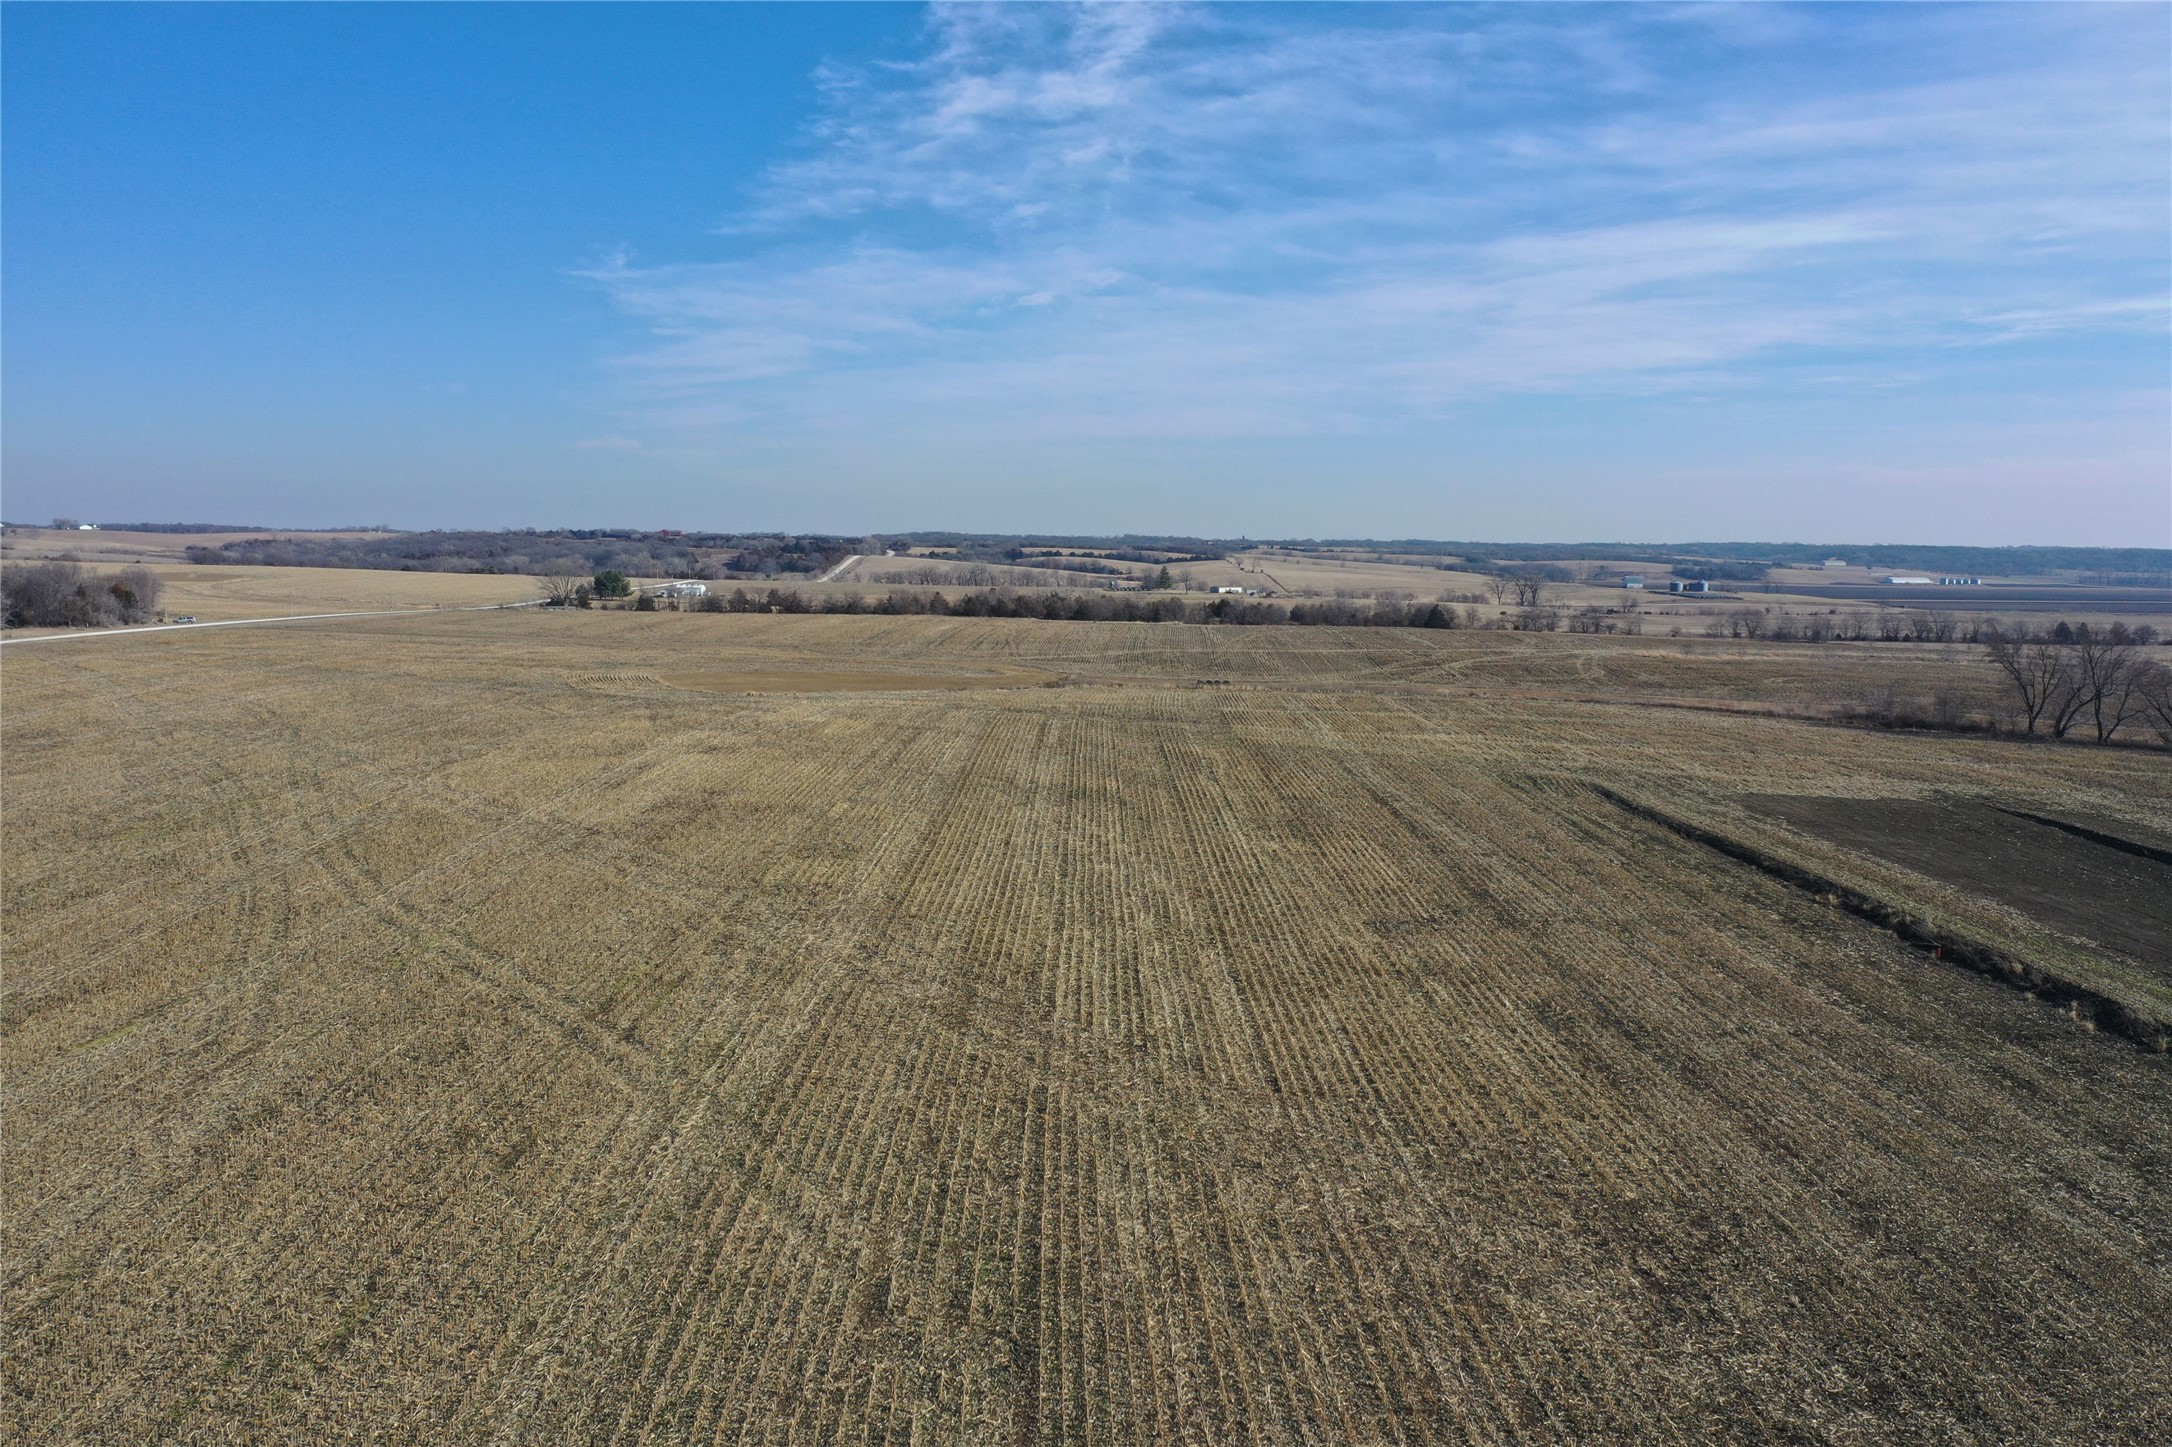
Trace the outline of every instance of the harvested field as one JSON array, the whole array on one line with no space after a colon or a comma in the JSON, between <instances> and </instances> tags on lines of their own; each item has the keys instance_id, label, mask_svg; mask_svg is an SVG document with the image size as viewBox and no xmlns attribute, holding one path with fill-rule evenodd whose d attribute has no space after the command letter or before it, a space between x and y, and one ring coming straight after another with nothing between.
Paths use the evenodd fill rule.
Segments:
<instances>
[{"instance_id":1,"label":"harvested field","mask_svg":"<svg viewBox=\"0 0 2172 1447\"><path fill-rule=\"evenodd\" d=\"M535 580L521 576L376 570L245 566L227 567L157 562L148 564L166 586L159 607L169 616L190 615L208 623L306 613L404 608L469 607L539 600L543 593ZM85 564L100 573L116 573L123 564L101 560Z\"/></svg>"},{"instance_id":2,"label":"harvested field","mask_svg":"<svg viewBox=\"0 0 2172 1447\"><path fill-rule=\"evenodd\" d=\"M1786 823L1743 802L1783 786L1825 799L1969 797L2151 838L2172 831L2172 773L2161 754L1873 733L1633 700L1737 700L1909 676L1937 654L1705 647L1649 639L879 618L524 612L367 619L6 650L4 768L5 1424L11 1440L728 1442L2155 1441L2172 1431L2172 1065L1606 802L1599 785L1747 839L2061 970L2106 969L2139 1008L2162 1008L2165 980L1992 896ZM1068 677L1068 687L716 693L696 700L675 676L1006 677Z\"/></svg>"},{"instance_id":3,"label":"harvested field","mask_svg":"<svg viewBox=\"0 0 2172 1447\"><path fill-rule=\"evenodd\" d=\"M519 576L350 569L197 566L157 567L168 589L164 602L167 611L192 613L206 621L269 616L297 612L445 606L456 607L532 601L542 596L535 580Z\"/></svg>"},{"instance_id":4,"label":"harvested field","mask_svg":"<svg viewBox=\"0 0 2172 1447\"><path fill-rule=\"evenodd\" d=\"M1484 575L1442 568L1418 562L1380 562L1313 553L1261 549L1238 555L1246 572L1231 564L1197 564L1181 566L1207 584L1234 583L1259 587L1264 579L1273 580L1268 584L1295 594L1331 594L1339 590L1365 594L1396 590L1427 599L1444 593L1482 593L1489 579Z\"/></svg>"},{"instance_id":5,"label":"harvested field","mask_svg":"<svg viewBox=\"0 0 2172 1447\"><path fill-rule=\"evenodd\" d=\"M667 686L701 692L752 694L956 690L1049 686L1062 682L1059 676L1032 670L1015 669L986 674L815 670L751 670L666 673L656 677Z\"/></svg>"},{"instance_id":6,"label":"harvested field","mask_svg":"<svg viewBox=\"0 0 2172 1447\"><path fill-rule=\"evenodd\" d=\"M89 564L118 566L133 563L168 564L187 567L187 548L199 546L218 547L234 542L291 536L276 530L172 533L106 529L84 531L10 525L0 535L0 556L10 560L69 557ZM382 537L388 534L364 530L312 533L307 536L327 539L356 540Z\"/></svg>"}]
</instances>

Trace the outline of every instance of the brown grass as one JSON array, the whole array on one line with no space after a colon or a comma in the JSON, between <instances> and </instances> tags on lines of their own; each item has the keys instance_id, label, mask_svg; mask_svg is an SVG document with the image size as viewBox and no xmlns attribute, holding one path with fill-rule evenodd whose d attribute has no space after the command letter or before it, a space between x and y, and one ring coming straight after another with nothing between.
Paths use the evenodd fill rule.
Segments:
<instances>
[{"instance_id":1,"label":"brown grass","mask_svg":"<svg viewBox=\"0 0 2172 1447\"><path fill-rule=\"evenodd\" d=\"M5 1425L11 1440L732 1442L2154 1441L2167 1433L2172 1066L1604 801L1598 782L2026 957L2078 969L2098 948L1903 868L1792 833L1739 802L1750 794L1995 798L2050 814L2172 828L2172 775L2159 756L1899 735L1516 691L1730 700L1973 668L1956 654L1667 645L1658 640L891 618L513 613L167 634L7 651L4 751ZM1073 687L721 695L692 702L674 675L995 675L1009 668L1074 678Z\"/></svg>"}]
</instances>

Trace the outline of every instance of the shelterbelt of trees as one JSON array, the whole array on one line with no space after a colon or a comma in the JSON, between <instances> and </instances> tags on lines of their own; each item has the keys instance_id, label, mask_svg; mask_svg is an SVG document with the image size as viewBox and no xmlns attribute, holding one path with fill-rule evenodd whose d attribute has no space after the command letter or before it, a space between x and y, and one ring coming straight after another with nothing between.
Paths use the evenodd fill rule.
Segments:
<instances>
[{"instance_id":1,"label":"shelterbelt of trees","mask_svg":"<svg viewBox=\"0 0 2172 1447\"><path fill-rule=\"evenodd\" d=\"M751 534L593 529L553 531L436 531L363 537L299 534L237 540L216 546L190 546L184 553L191 563L530 575L538 576L611 570L634 576L698 577L817 575L866 547L866 540L816 535Z\"/></svg>"},{"instance_id":2,"label":"shelterbelt of trees","mask_svg":"<svg viewBox=\"0 0 2172 1447\"><path fill-rule=\"evenodd\" d=\"M1628 543L1614 542L1522 543L1481 541L1328 539L1272 540L1133 534L1107 536L917 532L862 536L597 528L347 533L296 532L188 548L191 562L521 574L586 573L608 568L635 575L703 578L817 576L848 556L931 550L958 561L997 565L1075 568L1090 557L1142 563L1200 561L1260 547L1380 561L1428 563L1482 573L1528 573L1552 581L1570 581L1578 569L1595 562L1674 568L1717 580L1756 581L1771 567L1816 563L1837 556L1858 567L2005 577L2081 574L2102 585L2165 586L2172 583L2172 549L1739 542ZM176 532L207 530L184 524L106 524L122 530Z\"/></svg>"},{"instance_id":3,"label":"shelterbelt of trees","mask_svg":"<svg viewBox=\"0 0 2172 1447\"><path fill-rule=\"evenodd\" d=\"M728 595L710 594L693 607L701 612L930 614L952 616L1112 622L1456 628L1488 626L1479 609L1445 602L1405 602L1326 599L1286 603L1228 595L1210 597L1096 591L1081 593L981 589L952 596L897 590L875 600L848 593L813 596L785 588L750 591L739 587ZM1625 631L1636 619L1622 610L1588 609L1569 616L1572 625L1588 614L1616 619L1615 628L1579 627L1574 631ZM1538 610L1553 616L1549 628L1561 626L1561 609Z\"/></svg>"},{"instance_id":4,"label":"shelterbelt of trees","mask_svg":"<svg viewBox=\"0 0 2172 1447\"><path fill-rule=\"evenodd\" d=\"M144 623L155 617L164 586L157 574L147 567L130 567L109 579L77 563L62 561L26 564L0 570L0 616L6 627L101 627Z\"/></svg>"},{"instance_id":5,"label":"shelterbelt of trees","mask_svg":"<svg viewBox=\"0 0 2172 1447\"><path fill-rule=\"evenodd\" d=\"M950 595L897 589L873 599L855 593L811 594L785 587L713 593L687 606L690 612L729 613L936 615L1081 621L1262 625L1460 628L1593 633L1643 631L1644 613L1632 597L1619 606L1562 607L1549 602L1545 584L1527 577L1499 596L1513 607L1490 609L1447 601L1332 598L1283 601L1227 595L1166 594L1110 591L1070 592L987 588ZM1834 611L1796 616L1777 610L1745 607L1715 616L1706 624L1711 635L1775 642L1986 643L1992 638L2039 637L2064 646L2090 626L2060 621L2037 630L1998 619L1933 610ZM2097 637L2144 648L2161 642L2157 629L2114 623ZM586 596L612 596L592 586L567 588L554 601L571 604Z\"/></svg>"}]
</instances>

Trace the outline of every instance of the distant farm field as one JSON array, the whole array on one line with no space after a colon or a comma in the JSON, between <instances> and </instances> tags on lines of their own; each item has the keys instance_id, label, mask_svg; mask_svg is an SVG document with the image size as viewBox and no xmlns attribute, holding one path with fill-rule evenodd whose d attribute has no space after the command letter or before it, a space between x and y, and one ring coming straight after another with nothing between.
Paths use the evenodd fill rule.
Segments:
<instances>
[{"instance_id":1,"label":"distant farm field","mask_svg":"<svg viewBox=\"0 0 2172 1447\"><path fill-rule=\"evenodd\" d=\"M231 567L154 563L149 565L164 585L159 608L169 616L191 616L207 622L329 612L411 608L480 606L540 600L544 595L536 580L521 576L377 570L239 566ZM118 562L86 564L107 575L119 570Z\"/></svg>"},{"instance_id":2,"label":"distant farm field","mask_svg":"<svg viewBox=\"0 0 2172 1447\"><path fill-rule=\"evenodd\" d=\"M6 1241L1 1420L14 1441L1341 1443L1488 1441L2153 1442L2172 1432L2172 1054L1924 948L1658 821L1721 835L2045 972L2131 1019L2172 1020L2146 855L1997 823L2036 814L2149 848L2172 835L2172 772L2163 753L1847 730L1758 715L1761 705L1886 686L1992 687L1974 652L1926 645L1795 647L1612 636L527 610L156 634L6 648L0 726ZM2051 862L2029 891L1947 859L1936 840ZM2121 881L2117 919L2090 911L2092 880Z\"/></svg>"}]
</instances>

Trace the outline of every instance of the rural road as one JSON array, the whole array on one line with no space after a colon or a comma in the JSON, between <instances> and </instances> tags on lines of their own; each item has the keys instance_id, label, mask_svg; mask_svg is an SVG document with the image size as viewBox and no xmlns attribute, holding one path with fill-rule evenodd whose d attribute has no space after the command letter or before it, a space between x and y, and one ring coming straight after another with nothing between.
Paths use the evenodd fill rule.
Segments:
<instances>
[{"instance_id":1,"label":"rural road","mask_svg":"<svg viewBox=\"0 0 2172 1447\"><path fill-rule=\"evenodd\" d=\"M19 646L39 643L86 640L144 633L243 626L317 620L434 614L462 611L491 611L540 606L547 600L537 599L498 604L350 611L226 620L201 623L175 623L101 629L81 629L32 637L0 640L0 646Z\"/></svg>"},{"instance_id":2,"label":"rural road","mask_svg":"<svg viewBox=\"0 0 2172 1447\"><path fill-rule=\"evenodd\" d=\"M838 576L861 560L864 555L851 555L819 577L813 580L816 583L826 583L835 580Z\"/></svg>"}]
</instances>

